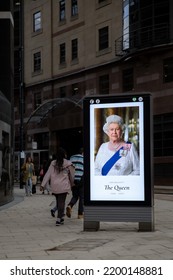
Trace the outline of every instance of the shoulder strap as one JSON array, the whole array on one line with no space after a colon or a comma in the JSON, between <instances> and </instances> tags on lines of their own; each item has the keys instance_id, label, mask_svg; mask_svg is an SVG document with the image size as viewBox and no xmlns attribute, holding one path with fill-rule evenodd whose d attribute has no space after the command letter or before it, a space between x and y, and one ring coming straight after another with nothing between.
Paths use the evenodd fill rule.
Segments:
<instances>
[{"instance_id":1,"label":"shoulder strap","mask_svg":"<svg viewBox=\"0 0 173 280\"><path fill-rule=\"evenodd\" d=\"M102 168L102 172L101 172L103 176L107 175L110 170L115 163L121 158L119 151L124 149L124 146L120 148L110 159L106 162ZM132 143L128 141L126 143L127 145Z\"/></svg>"},{"instance_id":2,"label":"shoulder strap","mask_svg":"<svg viewBox=\"0 0 173 280\"><path fill-rule=\"evenodd\" d=\"M110 159L106 162L102 168L102 171L101 172L103 176L107 175L110 170L112 167L121 157L119 151L123 148L121 147Z\"/></svg>"}]
</instances>

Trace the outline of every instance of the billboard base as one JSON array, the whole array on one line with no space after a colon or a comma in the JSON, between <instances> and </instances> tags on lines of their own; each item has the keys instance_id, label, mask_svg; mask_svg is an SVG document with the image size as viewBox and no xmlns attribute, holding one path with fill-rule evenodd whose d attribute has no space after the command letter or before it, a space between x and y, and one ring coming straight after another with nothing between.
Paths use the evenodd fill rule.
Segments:
<instances>
[{"instance_id":1,"label":"billboard base","mask_svg":"<svg viewBox=\"0 0 173 280\"><path fill-rule=\"evenodd\" d=\"M98 231L100 228L100 222L98 221L85 221L84 219L84 231Z\"/></svg>"},{"instance_id":2,"label":"billboard base","mask_svg":"<svg viewBox=\"0 0 173 280\"><path fill-rule=\"evenodd\" d=\"M139 222L139 229L140 233L142 231L154 231L154 223L152 222Z\"/></svg>"},{"instance_id":3,"label":"billboard base","mask_svg":"<svg viewBox=\"0 0 173 280\"><path fill-rule=\"evenodd\" d=\"M135 222L139 223L139 231L154 231L154 208L152 207L125 207L103 206L85 206L84 213L85 213L84 218L84 231L98 231L100 228L100 222Z\"/></svg>"}]
</instances>

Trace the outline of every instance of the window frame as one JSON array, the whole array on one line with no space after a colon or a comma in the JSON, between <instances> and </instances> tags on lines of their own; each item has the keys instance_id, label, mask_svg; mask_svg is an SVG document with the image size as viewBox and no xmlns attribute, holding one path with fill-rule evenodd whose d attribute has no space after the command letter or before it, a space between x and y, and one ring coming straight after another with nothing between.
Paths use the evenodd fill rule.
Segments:
<instances>
[{"instance_id":1,"label":"window frame","mask_svg":"<svg viewBox=\"0 0 173 280\"><path fill-rule=\"evenodd\" d=\"M33 55L33 72L36 73L41 71L42 63L42 56L41 51L36 51L38 52L34 52Z\"/></svg>"},{"instance_id":2,"label":"window frame","mask_svg":"<svg viewBox=\"0 0 173 280\"><path fill-rule=\"evenodd\" d=\"M59 20L60 22L65 21L66 17L66 4L65 0L60 0L59 3Z\"/></svg>"},{"instance_id":3,"label":"window frame","mask_svg":"<svg viewBox=\"0 0 173 280\"><path fill-rule=\"evenodd\" d=\"M166 83L173 82L173 57L168 57L170 58L165 58L163 61L163 82Z\"/></svg>"},{"instance_id":4,"label":"window frame","mask_svg":"<svg viewBox=\"0 0 173 280\"><path fill-rule=\"evenodd\" d=\"M109 26L105 26L103 27L98 29L98 50L101 51L102 51L109 48Z\"/></svg>"},{"instance_id":5,"label":"window frame","mask_svg":"<svg viewBox=\"0 0 173 280\"><path fill-rule=\"evenodd\" d=\"M173 113L171 112L172 113L167 113L156 115L155 114L153 118L154 138L154 156L155 158L159 157L168 156L173 156Z\"/></svg>"},{"instance_id":6,"label":"window frame","mask_svg":"<svg viewBox=\"0 0 173 280\"><path fill-rule=\"evenodd\" d=\"M63 86L59 88L60 99L61 98L67 97L66 96L66 86Z\"/></svg>"},{"instance_id":7,"label":"window frame","mask_svg":"<svg viewBox=\"0 0 173 280\"><path fill-rule=\"evenodd\" d=\"M123 92L130 91L132 91L134 88L134 70L131 66L130 68L123 69L122 72L122 86Z\"/></svg>"},{"instance_id":8,"label":"window frame","mask_svg":"<svg viewBox=\"0 0 173 280\"><path fill-rule=\"evenodd\" d=\"M76 0L71 0L71 17L74 17L78 15L78 1Z\"/></svg>"},{"instance_id":9,"label":"window frame","mask_svg":"<svg viewBox=\"0 0 173 280\"><path fill-rule=\"evenodd\" d=\"M34 95L34 109L37 109L42 103L42 94L39 90L39 92L35 92Z\"/></svg>"},{"instance_id":10,"label":"window frame","mask_svg":"<svg viewBox=\"0 0 173 280\"><path fill-rule=\"evenodd\" d=\"M74 96L78 94L79 92L79 84L77 83L75 83L71 85L72 91L72 96Z\"/></svg>"},{"instance_id":11,"label":"window frame","mask_svg":"<svg viewBox=\"0 0 173 280\"><path fill-rule=\"evenodd\" d=\"M99 78L99 94L102 95L109 94L110 88L110 78L109 74L103 74L105 75L100 75Z\"/></svg>"},{"instance_id":12,"label":"window frame","mask_svg":"<svg viewBox=\"0 0 173 280\"><path fill-rule=\"evenodd\" d=\"M78 39L76 38L72 40L71 43L71 57L72 61L79 59L78 58Z\"/></svg>"},{"instance_id":13,"label":"window frame","mask_svg":"<svg viewBox=\"0 0 173 280\"><path fill-rule=\"evenodd\" d=\"M33 13L33 31L34 33L38 32L42 30L42 15L41 11L36 11L38 12ZM39 21L40 18L40 23L35 23L38 21ZM37 17L36 17L39 13L41 15Z\"/></svg>"},{"instance_id":14,"label":"window frame","mask_svg":"<svg viewBox=\"0 0 173 280\"><path fill-rule=\"evenodd\" d=\"M59 46L59 61L60 65L63 64L67 63L66 62L66 44L65 43L61 43Z\"/></svg>"}]
</instances>

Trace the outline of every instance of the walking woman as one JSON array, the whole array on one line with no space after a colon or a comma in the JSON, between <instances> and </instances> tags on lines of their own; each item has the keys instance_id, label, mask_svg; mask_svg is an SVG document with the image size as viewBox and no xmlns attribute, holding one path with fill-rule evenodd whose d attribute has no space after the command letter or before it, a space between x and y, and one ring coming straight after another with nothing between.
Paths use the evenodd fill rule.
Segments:
<instances>
[{"instance_id":1,"label":"walking woman","mask_svg":"<svg viewBox=\"0 0 173 280\"><path fill-rule=\"evenodd\" d=\"M34 169L34 165L32 161L32 159L29 155L26 159L26 161L23 165L22 168L24 176L25 188L26 197L27 196L32 196L32 177L35 173Z\"/></svg>"},{"instance_id":2,"label":"walking woman","mask_svg":"<svg viewBox=\"0 0 173 280\"><path fill-rule=\"evenodd\" d=\"M57 226L64 224L64 218L63 220L64 215L65 203L67 194L71 191L71 187L73 186L74 182L74 167L71 161L70 161L65 158L66 156L64 149L60 148L59 148L56 155L56 159L52 161L45 175L41 184L41 187L44 188L50 179L50 182L52 194L54 194L56 198L56 202L58 211L56 225Z\"/></svg>"}]
</instances>

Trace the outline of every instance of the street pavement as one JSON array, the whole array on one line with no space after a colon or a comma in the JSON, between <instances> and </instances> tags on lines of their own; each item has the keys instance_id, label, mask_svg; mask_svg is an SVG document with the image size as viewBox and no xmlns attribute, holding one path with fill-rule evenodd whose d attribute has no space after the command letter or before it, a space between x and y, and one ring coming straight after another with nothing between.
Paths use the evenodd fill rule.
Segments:
<instances>
[{"instance_id":1,"label":"street pavement","mask_svg":"<svg viewBox=\"0 0 173 280\"><path fill-rule=\"evenodd\" d=\"M173 194L155 194L154 202L155 222L155 231L151 232L138 232L138 223L112 222L113 223L100 222L100 231L83 231L83 219L77 219L77 205L74 206L71 218L65 217L65 224L60 226L55 226L56 218L51 217L50 212L51 207L55 205L55 199L53 195L42 194L37 186L37 193L30 197L26 197L24 193L24 189L20 189L19 186L14 186L14 200L6 205L0 207L0 259L3 260L90 260L173 260ZM68 195L67 202L70 200L70 195Z\"/></svg>"}]
</instances>

